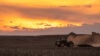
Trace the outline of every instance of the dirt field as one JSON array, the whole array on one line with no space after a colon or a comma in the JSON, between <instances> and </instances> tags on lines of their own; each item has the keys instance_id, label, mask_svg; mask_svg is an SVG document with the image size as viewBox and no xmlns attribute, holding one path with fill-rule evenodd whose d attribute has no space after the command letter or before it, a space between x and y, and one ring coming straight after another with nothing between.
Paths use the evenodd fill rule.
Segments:
<instances>
[{"instance_id":1,"label":"dirt field","mask_svg":"<svg viewBox=\"0 0 100 56\"><path fill-rule=\"evenodd\" d=\"M55 44L54 44L56 40L60 38L61 37L66 37L66 35L53 35L51 36L33 36L35 37L31 36L0 36L0 56L100 56L100 48L92 48L94 47L88 48L81 48L83 47L78 48L74 48L60 47L60 48L55 46Z\"/></svg>"}]
</instances>

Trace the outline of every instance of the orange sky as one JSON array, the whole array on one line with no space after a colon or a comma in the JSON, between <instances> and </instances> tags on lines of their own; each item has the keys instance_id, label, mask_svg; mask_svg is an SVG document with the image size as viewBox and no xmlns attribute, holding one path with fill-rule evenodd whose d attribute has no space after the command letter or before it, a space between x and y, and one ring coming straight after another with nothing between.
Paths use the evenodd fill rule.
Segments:
<instances>
[{"instance_id":1,"label":"orange sky","mask_svg":"<svg viewBox=\"0 0 100 56\"><path fill-rule=\"evenodd\" d=\"M98 0L82 0L84 1L80 0L33 0L35 1L31 0L23 0L25 1L21 0L0 0L1 4L9 4L13 5L11 4L18 5L31 6L59 6L64 5L69 6L82 5L86 5L95 4L100 4L98 2L100 1Z\"/></svg>"},{"instance_id":2,"label":"orange sky","mask_svg":"<svg viewBox=\"0 0 100 56\"><path fill-rule=\"evenodd\" d=\"M89 24L100 23L99 15L100 11L99 0L82 0L84 1L78 0L33 0L35 1L31 0L23 0L25 1L21 0L0 0L0 30L7 31L13 31L17 29L18 30L23 30L23 28L34 29L43 29L55 27L68 27L69 25L72 26L82 26L82 24Z\"/></svg>"}]
</instances>

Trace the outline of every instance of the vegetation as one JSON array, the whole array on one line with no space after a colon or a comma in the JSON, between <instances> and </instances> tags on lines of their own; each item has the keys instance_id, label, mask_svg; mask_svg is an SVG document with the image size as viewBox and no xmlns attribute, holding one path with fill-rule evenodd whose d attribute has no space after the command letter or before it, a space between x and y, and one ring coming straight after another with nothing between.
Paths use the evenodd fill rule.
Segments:
<instances>
[{"instance_id":1,"label":"vegetation","mask_svg":"<svg viewBox=\"0 0 100 56\"><path fill-rule=\"evenodd\" d=\"M79 47L81 48L74 48L70 47L72 48L62 47L56 47L55 44L54 44L57 39L61 37L66 37L66 35L55 35L51 36L33 36L35 37L31 36L1 36L0 39L0 56L100 56L100 48L86 47L88 48Z\"/></svg>"}]
</instances>

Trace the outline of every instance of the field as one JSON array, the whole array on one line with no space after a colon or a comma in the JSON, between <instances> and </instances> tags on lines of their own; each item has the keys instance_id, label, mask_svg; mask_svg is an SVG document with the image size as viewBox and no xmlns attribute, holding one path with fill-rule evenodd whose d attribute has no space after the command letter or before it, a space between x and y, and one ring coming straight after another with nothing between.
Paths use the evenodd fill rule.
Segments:
<instances>
[{"instance_id":1,"label":"field","mask_svg":"<svg viewBox=\"0 0 100 56\"><path fill-rule=\"evenodd\" d=\"M55 41L61 37L66 37L66 35L51 35L53 36L47 35L49 36L0 36L0 56L100 56L100 48L87 47L85 48L81 47L77 48L74 48L70 47L72 48L64 47L56 47L54 43L55 43Z\"/></svg>"}]
</instances>

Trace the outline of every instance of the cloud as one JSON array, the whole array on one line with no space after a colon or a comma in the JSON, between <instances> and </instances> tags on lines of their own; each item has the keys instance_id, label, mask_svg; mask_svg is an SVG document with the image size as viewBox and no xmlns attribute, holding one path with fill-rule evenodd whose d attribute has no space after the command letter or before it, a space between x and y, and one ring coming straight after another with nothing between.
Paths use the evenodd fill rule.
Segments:
<instances>
[{"instance_id":1,"label":"cloud","mask_svg":"<svg viewBox=\"0 0 100 56\"><path fill-rule=\"evenodd\" d=\"M89 24L84 24L84 25L80 27L74 26L65 27L61 28L55 28L57 27L46 29L41 29L37 30L31 29L31 31L28 31L28 27L26 30L20 31L17 30L12 32L4 32L0 31L0 35L54 35L59 34L59 35L63 34L67 34L71 32L74 32L78 34L91 34L91 32L96 32L100 33L100 29L99 31L100 27L100 23L94 23L96 24L87 25ZM16 27L15 26L15 28L16 28ZM30 30L30 29L29 28L29 30Z\"/></svg>"},{"instance_id":2,"label":"cloud","mask_svg":"<svg viewBox=\"0 0 100 56\"><path fill-rule=\"evenodd\" d=\"M96 13L92 14L87 14L90 13L92 9L91 10L92 5L81 6L77 6L67 7L69 6L66 7L62 6L65 8L60 7L52 8L54 7L48 8L40 8L26 7L14 6L0 5L0 10L1 8L0 14L5 14L9 13L7 14L11 13L12 13L12 14L16 12L17 13L22 17L25 18L33 18L31 19L40 18L47 18L51 19L62 20L74 22L78 22L87 23L87 22L91 23L95 23L95 22L99 23L100 21L99 17L100 19L100 13L94 14ZM88 10L87 8L88 6Z\"/></svg>"},{"instance_id":3,"label":"cloud","mask_svg":"<svg viewBox=\"0 0 100 56\"><path fill-rule=\"evenodd\" d=\"M80 14L73 11L65 10L63 10L59 8L28 8L26 7L27 8L23 7L9 6L0 6L8 10L9 11L14 11L19 12L22 16L27 17L33 18L36 17L41 17L54 18L59 19L61 17L65 17L71 15L75 15Z\"/></svg>"},{"instance_id":4,"label":"cloud","mask_svg":"<svg viewBox=\"0 0 100 56\"><path fill-rule=\"evenodd\" d=\"M40 26L42 25L46 27L49 27L48 29L43 29L45 30L41 29L40 30L38 29L39 30L28 28L22 27L23 31L22 32L18 30L20 29L18 25L21 25L19 24L16 26L11 26L7 27L6 25L7 30L8 28L12 29L10 30L15 29L15 34L19 33L20 32L21 34L25 32L25 34L29 33L28 31L32 31L34 32L30 32L30 34L34 34L32 33L37 34L63 34L68 33L72 31L78 33L88 33L92 31L100 32L99 30L100 26L99 27L100 23L100 10L99 12L97 6L96 9L97 7L96 12L92 9L95 8L95 7L91 5L90 7L90 5L82 6L71 6L73 7L68 6L54 7L56 8L52 7L48 8L44 8L28 7L13 6L5 5L0 5L0 24L4 24L2 23L4 18L2 18L2 15L4 15L4 17L11 15L10 17L12 17L13 14L16 14L14 15L15 17L19 16L24 19L24 18L31 19L29 18L34 19L46 19L61 20L67 22L74 22L83 23L83 26L79 27L70 24L69 27L62 27L64 28L59 27L55 28L57 27L50 27L51 26L51 24L38 22L37 25L41 25ZM13 22L9 20L10 23L15 23ZM9 34L11 33L6 33ZM52 23L51 21L50 23ZM0 33L2 33L1 31ZM4 28L5 30L5 27Z\"/></svg>"}]
</instances>

